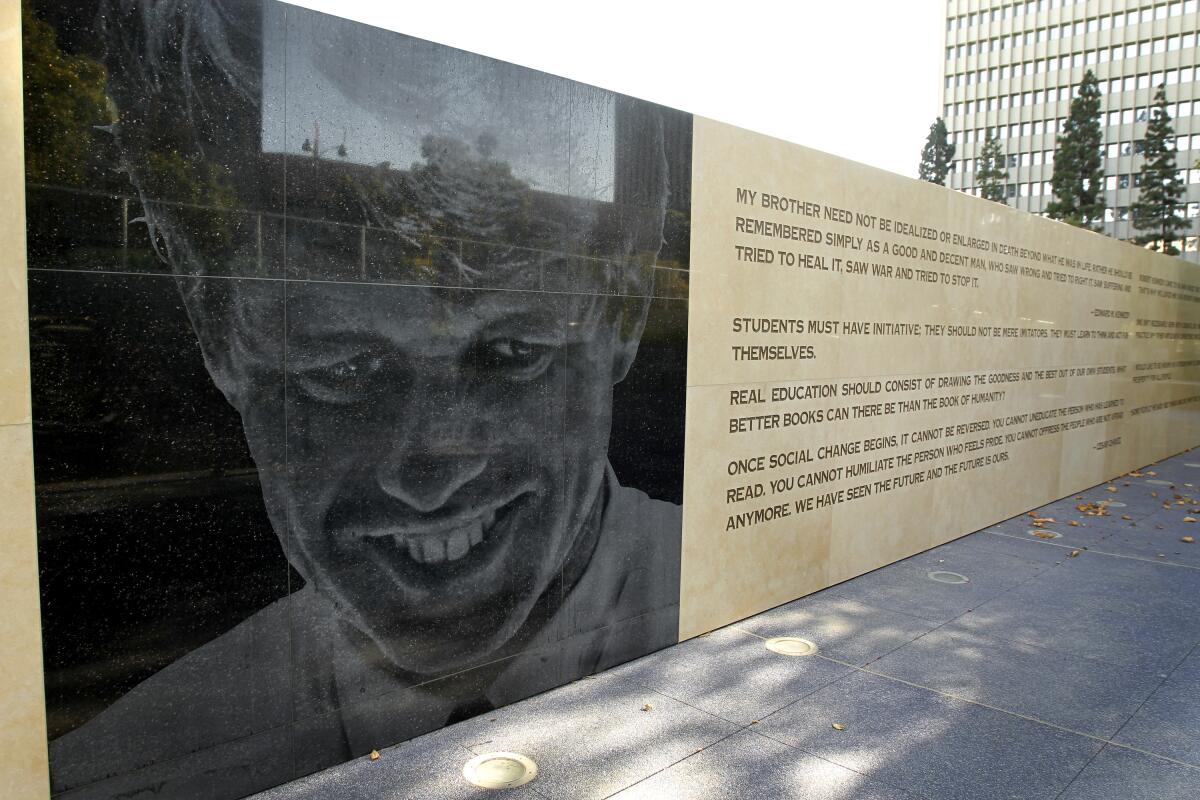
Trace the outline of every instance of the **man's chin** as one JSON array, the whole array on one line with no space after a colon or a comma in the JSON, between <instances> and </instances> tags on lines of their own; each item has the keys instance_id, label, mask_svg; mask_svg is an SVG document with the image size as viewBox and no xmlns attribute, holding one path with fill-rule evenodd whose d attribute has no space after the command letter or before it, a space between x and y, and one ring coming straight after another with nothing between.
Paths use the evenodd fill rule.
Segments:
<instances>
[{"instance_id":1,"label":"man's chin","mask_svg":"<svg viewBox=\"0 0 1200 800\"><path fill-rule=\"evenodd\" d=\"M389 635L380 634L368 630L364 631L394 668L426 678L433 678L465 670L497 660L511 654L509 646L525 619L509 617L498 624L482 625L469 618L447 618L439 629L432 628Z\"/></svg>"}]
</instances>

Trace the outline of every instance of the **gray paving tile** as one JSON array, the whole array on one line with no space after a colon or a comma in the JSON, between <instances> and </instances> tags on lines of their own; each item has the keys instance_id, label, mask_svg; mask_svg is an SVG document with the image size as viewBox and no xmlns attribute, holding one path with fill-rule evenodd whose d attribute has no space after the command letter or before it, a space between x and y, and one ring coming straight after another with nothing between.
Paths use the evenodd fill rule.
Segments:
<instances>
[{"instance_id":1,"label":"gray paving tile","mask_svg":"<svg viewBox=\"0 0 1200 800\"><path fill-rule=\"evenodd\" d=\"M1092 548L1096 551L1153 560L1157 562L1172 563L1200 567L1200 546L1194 543L1183 543L1180 538L1189 533L1195 537L1200 537L1200 530L1188 530L1177 524L1164 524L1161 530L1156 528L1154 522L1137 528L1113 533Z\"/></svg>"},{"instance_id":2,"label":"gray paving tile","mask_svg":"<svg viewBox=\"0 0 1200 800\"><path fill-rule=\"evenodd\" d=\"M1116 741L1200 767L1200 682L1187 679L1169 679L1160 686L1114 738Z\"/></svg>"},{"instance_id":3,"label":"gray paving tile","mask_svg":"<svg viewBox=\"0 0 1200 800\"><path fill-rule=\"evenodd\" d=\"M602 798L645 778L738 730L737 726L610 672L471 719L447 730L454 739L475 754L494 751L515 751L531 757L539 766L539 776L533 785L546 797L579 800Z\"/></svg>"},{"instance_id":4,"label":"gray paving tile","mask_svg":"<svg viewBox=\"0 0 1200 800\"><path fill-rule=\"evenodd\" d=\"M1043 540L1033 536L1022 530L994 527L968 535L951 543L964 547L971 547L987 552L1007 555L1049 566L1056 566L1066 560L1071 549L1081 546L1082 542L1072 539ZM1097 537L1096 541L1100 541L1104 537Z\"/></svg>"},{"instance_id":5,"label":"gray paving tile","mask_svg":"<svg viewBox=\"0 0 1200 800\"><path fill-rule=\"evenodd\" d=\"M1041 580L1030 583L1030 588L1043 587L1057 596L1074 596L1081 599L1099 596L1106 602L1124 601L1141 609L1168 612L1173 609L1200 611L1200 570L1140 559L1110 557L1102 553L1088 552L1070 560Z\"/></svg>"},{"instance_id":6,"label":"gray paving tile","mask_svg":"<svg viewBox=\"0 0 1200 800\"><path fill-rule=\"evenodd\" d=\"M845 674L852 669L826 659L808 656L794 657L777 654L766 649L763 639L750 633L730 627L688 641L664 653L653 654L618 668L615 672L623 679L637 682L671 697L740 725L748 725Z\"/></svg>"},{"instance_id":7,"label":"gray paving tile","mask_svg":"<svg viewBox=\"0 0 1200 800\"><path fill-rule=\"evenodd\" d=\"M933 628L937 624L905 614L874 607L850 598L829 597L819 593L792 602L737 623L734 627L750 631L764 637L797 636L808 639L818 644L822 655L856 665L867 664Z\"/></svg>"},{"instance_id":8,"label":"gray paving tile","mask_svg":"<svg viewBox=\"0 0 1200 800\"><path fill-rule=\"evenodd\" d=\"M1008 641L1025 642L1102 662L1154 670L1163 676L1178 664L1200 637L1200 616L1149 591L1145 600L1111 593L1101 585L1094 586L1090 592L1057 584L1064 565L1045 581L1031 581L976 608L958 620L964 627ZM1121 561L1108 556L1084 554L1078 558Z\"/></svg>"},{"instance_id":9,"label":"gray paving tile","mask_svg":"<svg viewBox=\"0 0 1200 800\"><path fill-rule=\"evenodd\" d=\"M746 729L613 796L613 800L693 800L742 800L749 798L800 800L916 800L915 796L819 758L802 752Z\"/></svg>"},{"instance_id":10,"label":"gray paving tile","mask_svg":"<svg viewBox=\"0 0 1200 800\"><path fill-rule=\"evenodd\" d=\"M1059 800L1194 800L1200 796L1200 770L1108 745L1080 774Z\"/></svg>"},{"instance_id":11,"label":"gray paving tile","mask_svg":"<svg viewBox=\"0 0 1200 800\"><path fill-rule=\"evenodd\" d=\"M251 800L411 800L443 799L448 800L469 800L494 796L494 792L470 785L462 775L462 767L474 754L458 744L449 733L450 729L442 730L384 750L379 759L359 758L254 796ZM505 796L522 800L540 798L533 784L507 790Z\"/></svg>"},{"instance_id":12,"label":"gray paving tile","mask_svg":"<svg viewBox=\"0 0 1200 800\"><path fill-rule=\"evenodd\" d=\"M1101 746L1098 742L996 711L949 698L882 677L858 672L763 720L757 731L876 779L928 797L972 799L1002 797L1011 800L1052 800L1070 781ZM831 728L835 722L845 725L844 731Z\"/></svg>"},{"instance_id":13,"label":"gray paving tile","mask_svg":"<svg viewBox=\"0 0 1200 800\"><path fill-rule=\"evenodd\" d=\"M1200 681L1200 648L1192 651L1190 655L1181 662L1170 675L1171 680L1183 680Z\"/></svg>"},{"instance_id":14,"label":"gray paving tile","mask_svg":"<svg viewBox=\"0 0 1200 800\"><path fill-rule=\"evenodd\" d=\"M951 623L899 649L871 665L870 670L1096 736L1110 737L1137 711L1139 704L1153 693L1162 680L1153 673L1098 662L1023 643L1009 642Z\"/></svg>"},{"instance_id":15,"label":"gray paving tile","mask_svg":"<svg viewBox=\"0 0 1200 800\"><path fill-rule=\"evenodd\" d=\"M998 554L989 554L986 558L969 551L937 555L923 554L843 583L822 592L822 597L856 600L869 605L909 614L933 622L945 622L1007 591L1045 569L1045 565ZM971 580L964 584L949 584L935 582L928 577L930 571L949 571L965 575Z\"/></svg>"}]
</instances>

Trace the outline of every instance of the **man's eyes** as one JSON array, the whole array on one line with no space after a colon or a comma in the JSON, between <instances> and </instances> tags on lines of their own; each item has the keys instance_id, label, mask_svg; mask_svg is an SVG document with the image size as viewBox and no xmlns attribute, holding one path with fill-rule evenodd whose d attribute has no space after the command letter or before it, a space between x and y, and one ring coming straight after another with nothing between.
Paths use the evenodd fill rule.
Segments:
<instances>
[{"instance_id":1,"label":"man's eyes","mask_svg":"<svg viewBox=\"0 0 1200 800\"><path fill-rule=\"evenodd\" d=\"M512 338L498 338L483 342L476 354L476 364L478 369L494 374L498 374L510 380L525 381L538 377L547 369L553 358L555 346Z\"/></svg>"},{"instance_id":2,"label":"man's eyes","mask_svg":"<svg viewBox=\"0 0 1200 800\"><path fill-rule=\"evenodd\" d=\"M335 404L347 404L367 399L412 377L403 375L397 361L377 353L365 353L335 363L298 370L292 373L298 387L317 400ZM553 361L557 346L507 337L482 341L466 355L463 362L464 372L474 372L488 379L496 378L520 382L532 380L543 374Z\"/></svg>"},{"instance_id":3,"label":"man's eyes","mask_svg":"<svg viewBox=\"0 0 1200 800\"><path fill-rule=\"evenodd\" d=\"M381 355L367 353L329 365L300 370L294 373L295 381L302 390L317 400L334 404L347 404L371 396L373 389L372 378L385 370L385 360Z\"/></svg>"}]
</instances>

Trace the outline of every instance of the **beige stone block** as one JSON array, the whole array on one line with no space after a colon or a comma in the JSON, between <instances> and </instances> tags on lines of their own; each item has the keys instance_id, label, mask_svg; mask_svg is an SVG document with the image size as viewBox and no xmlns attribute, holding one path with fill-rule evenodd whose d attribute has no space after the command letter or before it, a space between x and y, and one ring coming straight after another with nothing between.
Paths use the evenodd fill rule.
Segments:
<instances>
[{"instance_id":1,"label":"beige stone block","mask_svg":"<svg viewBox=\"0 0 1200 800\"><path fill-rule=\"evenodd\" d=\"M1186 263L1005 207L698 117L694 125L692 255L680 636L685 638L871 570L1103 481L1196 443L1200 426L1198 308L1200 284ZM729 463L762 455L850 443L860 447L744 478L747 484L829 470L842 471L828 481L731 499ZM810 347L812 358L737 360L738 346ZM728 530L729 518L780 503L793 503L799 514ZM838 387L834 397L773 400L774 389L818 385ZM744 331L739 319L802 320L800 330ZM732 432L729 422L758 416L774 424ZM801 510L830 496L834 502Z\"/></svg>"},{"instance_id":2,"label":"beige stone block","mask_svg":"<svg viewBox=\"0 0 1200 800\"><path fill-rule=\"evenodd\" d=\"M0 424L30 422L28 338L26 287L22 72L20 38L20 4L14 0L5 0L0 10L0 104L7 112L0 117L0 185L5 199L0 205L0 239L4 244L0 257Z\"/></svg>"},{"instance_id":3,"label":"beige stone block","mask_svg":"<svg viewBox=\"0 0 1200 800\"><path fill-rule=\"evenodd\" d=\"M3 688L3 701L0 705L0 796L35 799L49 796L40 621L40 613L34 500L31 425L0 425L0 604L4 608L0 618L0 684Z\"/></svg>"}]
</instances>

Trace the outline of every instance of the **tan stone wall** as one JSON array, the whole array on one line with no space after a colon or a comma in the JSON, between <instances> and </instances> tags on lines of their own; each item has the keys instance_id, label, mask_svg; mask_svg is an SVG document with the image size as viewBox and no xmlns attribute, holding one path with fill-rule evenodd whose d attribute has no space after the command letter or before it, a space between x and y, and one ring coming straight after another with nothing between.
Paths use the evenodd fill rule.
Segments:
<instances>
[{"instance_id":1,"label":"tan stone wall","mask_svg":"<svg viewBox=\"0 0 1200 800\"><path fill-rule=\"evenodd\" d=\"M0 685L4 700L0 705L0 797L30 799L49 797L42 668L29 385L28 330L26 290L25 225L20 4L17 0L4 0L0 7L0 106L7 112L0 117L0 252L0 496L0 654Z\"/></svg>"},{"instance_id":2,"label":"tan stone wall","mask_svg":"<svg viewBox=\"0 0 1200 800\"><path fill-rule=\"evenodd\" d=\"M859 575L1102 481L1197 443L1196 401L1151 411L1146 407L1196 396L1200 369L1179 364L1196 358L1199 321L1200 283L1193 265L992 203L698 117L694 137L692 255L680 636L686 638ZM734 329L740 317L804 321L802 332L746 333ZM771 392L835 384L837 397L771 402ZM733 347L780 346L783 359L735 360ZM771 469L770 455L803 451L810 460ZM736 515L782 507L787 515L748 524ZM821 458L820 446L859 443L862 452ZM808 204L763 207L764 193ZM768 458L763 470L739 472L739 460ZM906 403L943 400L964 405L914 409ZM770 480L796 478L796 487L772 492ZM917 325L918 336L906 329L875 329L874 323ZM920 389L889 388L888 381L922 381ZM812 320L835 323L827 332L808 329ZM846 384L866 384L866 394L846 394ZM783 224L768 236L754 221ZM970 377L969 386L940 386L940 382ZM746 432L730 432L730 422L743 418ZM739 255L738 246L766 251ZM915 475L922 482L896 487ZM938 438L919 441L931 429Z\"/></svg>"}]
</instances>

